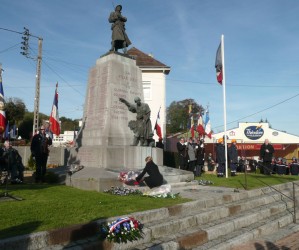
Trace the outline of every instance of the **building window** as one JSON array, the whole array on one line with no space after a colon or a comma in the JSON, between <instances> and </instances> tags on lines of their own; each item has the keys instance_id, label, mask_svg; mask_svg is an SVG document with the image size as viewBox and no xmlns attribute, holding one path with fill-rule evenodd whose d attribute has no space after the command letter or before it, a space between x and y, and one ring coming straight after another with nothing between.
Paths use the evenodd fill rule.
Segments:
<instances>
[{"instance_id":1,"label":"building window","mask_svg":"<svg viewBox=\"0 0 299 250\"><path fill-rule=\"evenodd\" d=\"M143 81L142 84L143 82L143 88L144 98L145 102L147 100L151 100L151 82L149 81Z\"/></svg>"}]
</instances>

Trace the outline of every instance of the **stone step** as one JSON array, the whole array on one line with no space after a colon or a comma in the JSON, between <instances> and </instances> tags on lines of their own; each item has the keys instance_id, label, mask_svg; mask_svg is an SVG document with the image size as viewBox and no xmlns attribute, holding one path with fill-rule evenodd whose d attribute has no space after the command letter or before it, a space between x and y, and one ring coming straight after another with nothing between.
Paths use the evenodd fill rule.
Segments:
<instances>
[{"instance_id":1,"label":"stone step","mask_svg":"<svg viewBox=\"0 0 299 250\"><path fill-rule=\"evenodd\" d=\"M275 232L280 227L287 225L292 222L293 217L285 208L286 204L282 201L277 201L273 203L256 209L253 214L251 211L246 211L235 216L218 219L213 222L195 225L192 221L196 221L197 218L190 216L179 219L177 218L169 222L170 228L168 233L163 233L163 226L159 228L147 225L144 231L145 238L125 244L112 244L105 242L101 242L94 238L94 241L90 240L85 242L76 242L77 249L104 249L98 247L103 245L110 249L161 249L219 249L222 244L223 240L227 241L226 247L220 249L230 249L230 247L252 239L259 236ZM67 249L72 245L68 245L63 248ZM181 226L181 230L174 231Z\"/></svg>"},{"instance_id":2,"label":"stone step","mask_svg":"<svg viewBox=\"0 0 299 250\"><path fill-rule=\"evenodd\" d=\"M272 234L273 235L277 233L281 230L289 225L293 223L293 216L287 211L283 211L283 212L273 215L269 218L264 219L252 224L247 227L239 228L238 230L222 236L221 238L214 239L200 246L192 248L198 250L210 250L214 249L225 250L229 250L245 242L248 242L255 239L258 239L264 236L268 236L272 238Z\"/></svg>"},{"instance_id":3,"label":"stone step","mask_svg":"<svg viewBox=\"0 0 299 250\"><path fill-rule=\"evenodd\" d=\"M247 199L243 201L235 197L235 201L225 205L215 206L210 203L211 207L206 207L206 204L195 201L183 204L184 209L174 206L174 208L156 210L151 212L146 215L143 213L133 215L146 224L144 230L145 236L143 239L125 244L110 244L108 248L115 249L148 249L148 247L154 247L158 249L163 246L161 249L179 249L173 246L181 246L185 244L187 248L192 243L194 247L204 243L208 240L211 242L216 242L226 236L220 232L225 232L233 235L235 230L239 231L243 228L249 227L254 223L258 223L263 220L267 221L268 217L273 217L278 213L283 213L286 209L286 203L291 210L292 202L287 202L282 199L280 194L267 193L262 197L258 196ZM96 241L85 243L89 246L93 245L98 247L100 243ZM85 249L86 245L82 243L81 248ZM196 208L198 204L200 213ZM240 197L239 193L235 195ZM287 194L289 191L285 191Z\"/></svg>"},{"instance_id":4,"label":"stone step","mask_svg":"<svg viewBox=\"0 0 299 250\"><path fill-rule=\"evenodd\" d=\"M241 226L241 230L248 230L255 219L267 221L275 216L282 211L286 211L286 203L288 206L288 217L292 218L291 212L293 203L285 195L292 196L292 184L286 185L284 184L275 186L275 189L286 195L279 194L271 188L264 188L255 190L235 192L229 189L225 189L217 187L205 187L195 184L195 182L173 183L174 190L180 190L180 192L190 192L190 190L196 190L193 194L195 200L187 203L177 205L167 208L163 208L130 214L145 224L143 239L125 244L111 244L106 241L100 241L93 235L98 229L100 224L106 221L112 221L118 217L102 219L86 225L76 226L53 232L43 232L7 239L0 242L0 249L5 242L7 246L22 246L24 243L32 249L73 249L91 249L137 249L150 246L166 246L162 249L177 249L173 247L177 244L176 237L183 236L182 240L187 239L200 238L203 245L203 240L207 238L211 241L217 241L216 235L219 241L225 236L221 235L221 229L229 232L228 228L233 228L236 226ZM80 237L73 237L74 233L81 236L81 231L84 232L90 231L89 235L85 233L84 240L77 241ZM216 191L220 189L225 191L222 193L209 193L208 189ZM208 194L202 198L203 193ZM282 220L281 225L286 224ZM230 234L235 234L232 230Z\"/></svg>"},{"instance_id":5,"label":"stone step","mask_svg":"<svg viewBox=\"0 0 299 250\"><path fill-rule=\"evenodd\" d=\"M172 242L177 241L182 249L190 249L191 246L196 247L207 242L215 241L217 242L227 235L233 234L235 231L239 232L242 228L246 228L259 223L263 220L264 224L271 217L275 217L277 214L280 218L285 212L287 216L287 221L283 223L291 223L293 218L288 211L286 213L286 203L282 201L276 201L276 202L256 208L253 212L248 210L233 216L224 215L224 217L221 216L222 211L218 210L218 215L208 222L200 219L201 215L190 216L179 219L169 221L168 223L147 227L151 232L151 236L152 240L159 240L163 242L167 239ZM136 247L142 249L143 245ZM215 213L217 211L212 211L211 214ZM287 204L289 207L292 204ZM282 221L280 221L281 225Z\"/></svg>"}]
</instances>

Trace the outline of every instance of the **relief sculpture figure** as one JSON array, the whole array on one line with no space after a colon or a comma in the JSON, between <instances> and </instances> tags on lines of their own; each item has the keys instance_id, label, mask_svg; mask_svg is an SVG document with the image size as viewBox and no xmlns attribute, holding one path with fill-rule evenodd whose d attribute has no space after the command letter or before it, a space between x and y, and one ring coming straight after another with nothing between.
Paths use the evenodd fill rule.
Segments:
<instances>
[{"instance_id":1,"label":"relief sculpture figure","mask_svg":"<svg viewBox=\"0 0 299 250\"><path fill-rule=\"evenodd\" d=\"M152 137L152 126L150 118L151 111L148 104L144 103L142 103L140 98L135 96L134 100L134 104L130 103L124 99L119 97L119 101L125 104L128 108L130 112L135 113L136 113L136 120L135 122L129 121L129 122L128 126L133 130L134 134L133 146L137 146L140 141L140 146L148 146L148 143Z\"/></svg>"}]
</instances>

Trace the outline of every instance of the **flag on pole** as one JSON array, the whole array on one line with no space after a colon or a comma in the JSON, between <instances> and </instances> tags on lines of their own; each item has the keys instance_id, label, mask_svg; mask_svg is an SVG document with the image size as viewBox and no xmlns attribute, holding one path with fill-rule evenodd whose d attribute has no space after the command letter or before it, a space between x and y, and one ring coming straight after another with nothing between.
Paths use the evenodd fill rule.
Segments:
<instances>
[{"instance_id":1,"label":"flag on pole","mask_svg":"<svg viewBox=\"0 0 299 250\"><path fill-rule=\"evenodd\" d=\"M156 123L154 128L156 131L157 137L158 135L159 140L162 139L162 131L161 127L160 114L161 107L160 107L157 117Z\"/></svg>"},{"instance_id":2,"label":"flag on pole","mask_svg":"<svg viewBox=\"0 0 299 250\"><path fill-rule=\"evenodd\" d=\"M196 129L199 135L200 136L205 134L205 132L203 122L202 116L203 115L199 114L197 125L197 129Z\"/></svg>"},{"instance_id":3,"label":"flag on pole","mask_svg":"<svg viewBox=\"0 0 299 250\"><path fill-rule=\"evenodd\" d=\"M7 120L6 122L6 116L4 108L5 104L4 97L4 92L2 82L2 69L0 64L0 134L3 134L5 132Z\"/></svg>"},{"instance_id":4,"label":"flag on pole","mask_svg":"<svg viewBox=\"0 0 299 250\"><path fill-rule=\"evenodd\" d=\"M50 131L58 136L60 135L60 126L59 121L58 104L58 90L57 92L58 87L58 83L57 82L54 97L54 99L51 113L50 118Z\"/></svg>"},{"instance_id":5,"label":"flag on pole","mask_svg":"<svg viewBox=\"0 0 299 250\"><path fill-rule=\"evenodd\" d=\"M222 59L221 46L221 42L217 50L216 57L215 65L216 71L216 75L218 83L220 83L222 86L223 74L222 68L223 64Z\"/></svg>"},{"instance_id":6,"label":"flag on pole","mask_svg":"<svg viewBox=\"0 0 299 250\"><path fill-rule=\"evenodd\" d=\"M212 135L211 126L209 115L209 111L206 111L205 124L205 135L207 135L211 140Z\"/></svg>"}]
</instances>

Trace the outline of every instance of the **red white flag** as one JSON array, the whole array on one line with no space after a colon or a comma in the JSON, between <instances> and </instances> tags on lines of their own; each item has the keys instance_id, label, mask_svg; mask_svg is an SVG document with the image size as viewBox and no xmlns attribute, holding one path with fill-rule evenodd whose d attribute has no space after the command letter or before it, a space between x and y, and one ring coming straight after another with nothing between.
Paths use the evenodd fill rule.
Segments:
<instances>
[{"instance_id":1,"label":"red white flag","mask_svg":"<svg viewBox=\"0 0 299 250\"><path fill-rule=\"evenodd\" d=\"M210 122L209 113L207 110L205 120L205 133L211 140L212 136L211 124Z\"/></svg>"},{"instance_id":2,"label":"red white flag","mask_svg":"<svg viewBox=\"0 0 299 250\"><path fill-rule=\"evenodd\" d=\"M197 127L197 131L199 135L200 137L200 135L204 135L205 133L203 122L203 120L201 114L200 114L198 118Z\"/></svg>"},{"instance_id":3,"label":"red white flag","mask_svg":"<svg viewBox=\"0 0 299 250\"><path fill-rule=\"evenodd\" d=\"M223 76L223 72L222 70L223 66L222 57L221 46L221 42L219 46L220 47L218 47L216 55L216 59L215 63L216 73L217 81L222 85Z\"/></svg>"},{"instance_id":4,"label":"red white flag","mask_svg":"<svg viewBox=\"0 0 299 250\"><path fill-rule=\"evenodd\" d=\"M2 69L0 64L0 134L3 134L5 132L6 126L6 115L4 109L5 102L4 98L4 94L2 82Z\"/></svg>"},{"instance_id":5,"label":"red white flag","mask_svg":"<svg viewBox=\"0 0 299 250\"><path fill-rule=\"evenodd\" d=\"M158 113L156 123L154 128L156 131L156 133L160 140L161 138L162 140L162 131L161 127L160 114L160 109L162 108L160 108Z\"/></svg>"},{"instance_id":6,"label":"red white flag","mask_svg":"<svg viewBox=\"0 0 299 250\"><path fill-rule=\"evenodd\" d=\"M57 92L58 87L58 83L57 82L56 86L54 98L52 109L50 117L50 129L52 133L57 135L58 137L60 134L60 126L59 121L58 104L58 90Z\"/></svg>"}]
</instances>

